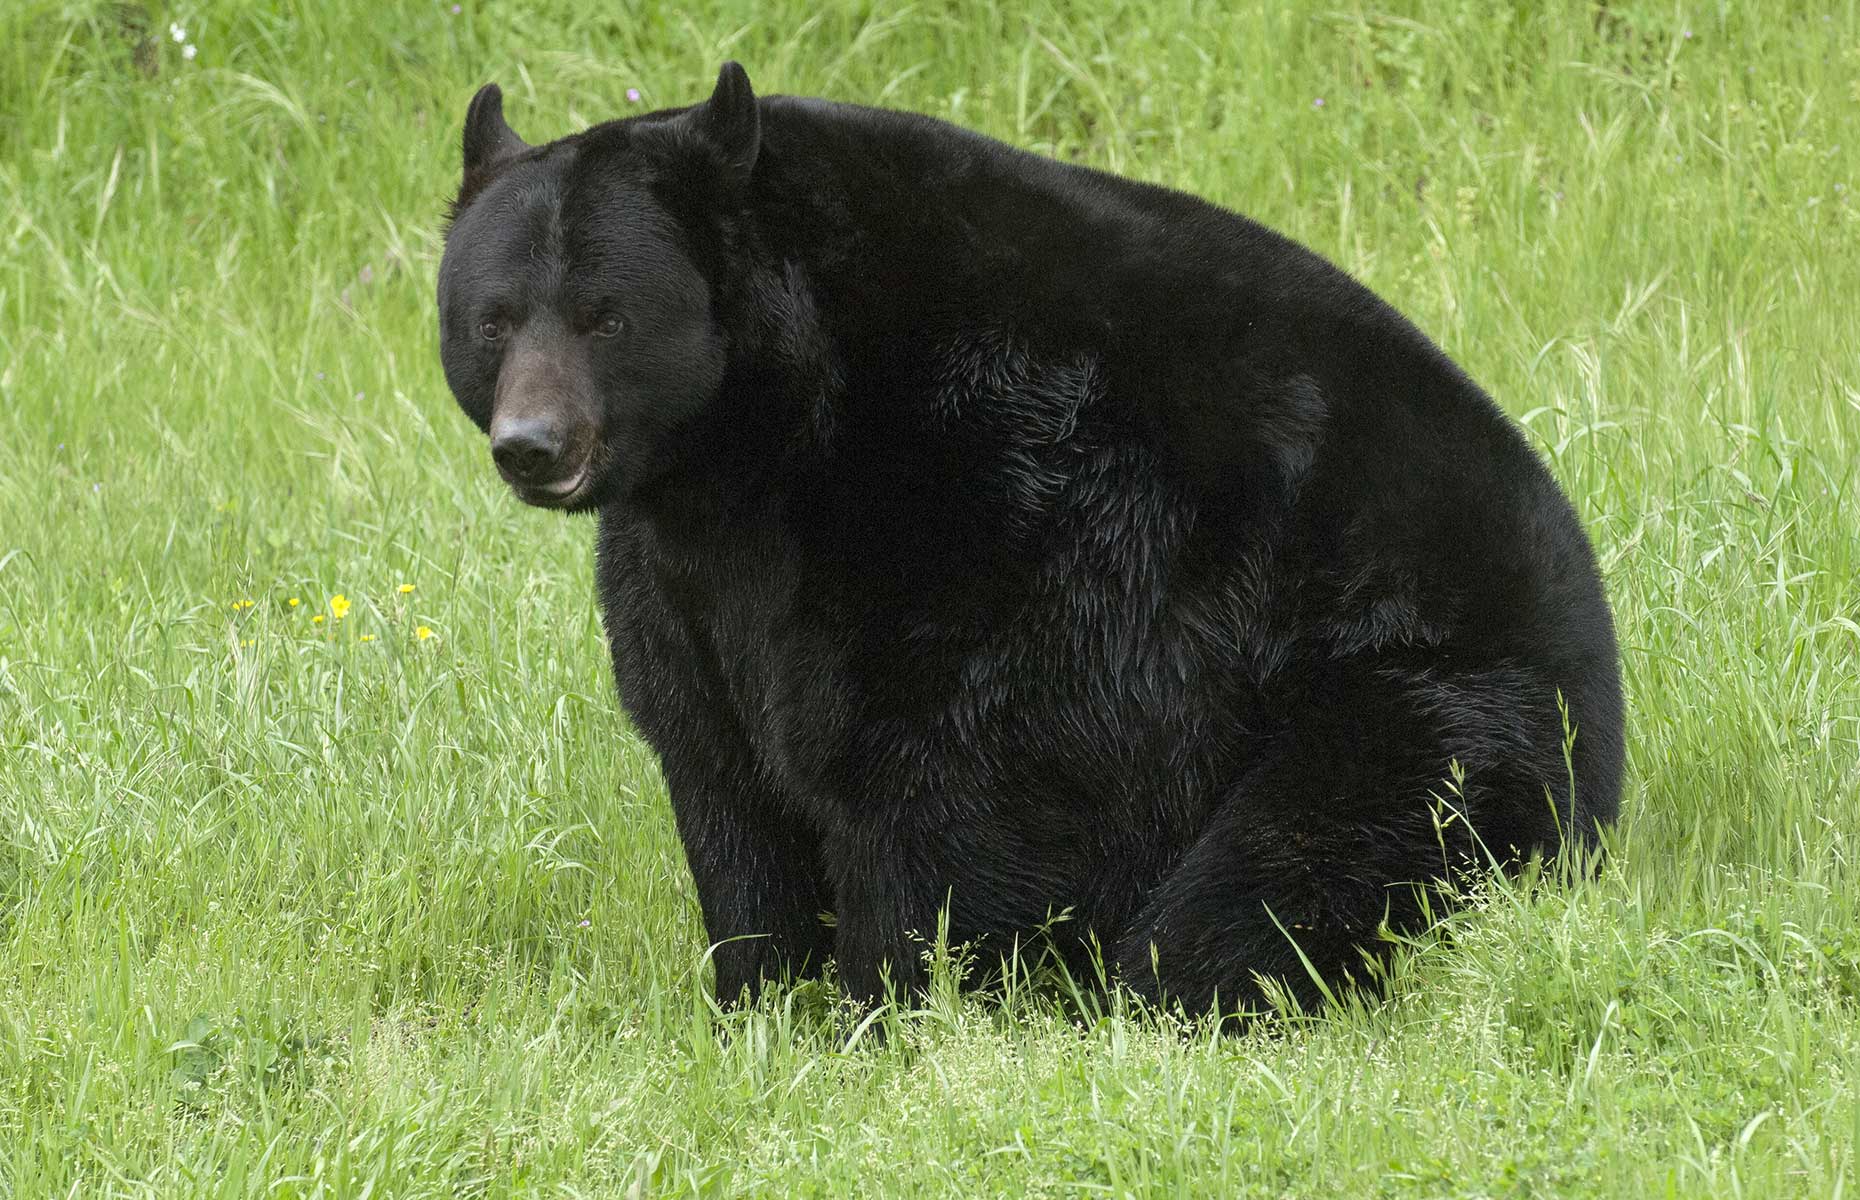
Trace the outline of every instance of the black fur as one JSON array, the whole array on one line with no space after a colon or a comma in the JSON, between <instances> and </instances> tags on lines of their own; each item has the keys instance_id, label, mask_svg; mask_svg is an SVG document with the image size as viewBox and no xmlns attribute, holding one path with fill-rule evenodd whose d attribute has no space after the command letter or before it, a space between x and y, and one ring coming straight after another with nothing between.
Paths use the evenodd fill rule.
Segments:
<instances>
[{"instance_id":1,"label":"black fur","mask_svg":"<svg viewBox=\"0 0 1860 1200\"><path fill-rule=\"evenodd\" d=\"M621 698L661 759L727 1001L831 957L855 997L922 982L921 943L946 905L953 939L1024 934L1056 915L1067 954L1095 939L1127 985L1196 1010L1257 1004L1261 977L1316 997L1291 938L1328 982L1359 969L1381 923L1410 928L1421 918L1417 887L1469 864L1586 843L1617 813L1623 718L1612 624L1586 535L1544 466L1493 403L1406 319L1309 250L1200 199L1035 156L929 118L805 99L756 97L731 63L708 104L615 122L532 149L474 102L464 182L439 281L443 362L461 406L483 425L509 396L592 395L590 480L559 505L599 511L598 582ZM1558 694L1575 729L1572 794ZM625 317L619 337L590 333L599 313ZM498 342L475 334L492 315L513 331ZM546 384L510 364L549 363Z\"/></svg>"}]
</instances>

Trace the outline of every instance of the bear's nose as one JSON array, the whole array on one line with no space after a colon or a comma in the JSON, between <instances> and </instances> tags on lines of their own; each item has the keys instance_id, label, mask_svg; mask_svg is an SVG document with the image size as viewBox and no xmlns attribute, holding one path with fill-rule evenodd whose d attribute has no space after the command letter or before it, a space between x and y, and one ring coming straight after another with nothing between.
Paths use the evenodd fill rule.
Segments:
<instances>
[{"instance_id":1,"label":"bear's nose","mask_svg":"<svg viewBox=\"0 0 1860 1200\"><path fill-rule=\"evenodd\" d=\"M518 418L494 423L491 433L493 458L502 472L512 481L543 482L553 477L558 471L564 440L560 429L550 421L534 418Z\"/></svg>"}]
</instances>

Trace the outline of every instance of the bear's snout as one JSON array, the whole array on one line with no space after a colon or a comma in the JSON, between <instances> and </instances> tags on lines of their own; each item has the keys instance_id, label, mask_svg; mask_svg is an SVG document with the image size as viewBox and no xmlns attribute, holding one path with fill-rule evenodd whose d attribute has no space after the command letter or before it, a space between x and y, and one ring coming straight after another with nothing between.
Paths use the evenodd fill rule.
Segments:
<instances>
[{"instance_id":1,"label":"bear's snout","mask_svg":"<svg viewBox=\"0 0 1860 1200\"><path fill-rule=\"evenodd\" d=\"M578 373L559 344L540 334L519 338L500 374L489 432L493 459L500 473L525 502L544 507L564 507L579 498L589 480L599 434L597 413L587 397L591 386L583 373Z\"/></svg>"},{"instance_id":2,"label":"bear's snout","mask_svg":"<svg viewBox=\"0 0 1860 1200\"><path fill-rule=\"evenodd\" d=\"M531 417L494 421L491 432L491 447L494 460L506 479L514 483L536 484L550 482L561 473L562 457L566 439L559 425L546 419Z\"/></svg>"},{"instance_id":3,"label":"bear's snout","mask_svg":"<svg viewBox=\"0 0 1860 1200\"><path fill-rule=\"evenodd\" d=\"M533 505L552 508L570 506L583 495L590 478L592 435L570 424L567 413L549 410L540 414L531 412L496 415L490 427L492 456L500 473L522 500Z\"/></svg>"}]
</instances>

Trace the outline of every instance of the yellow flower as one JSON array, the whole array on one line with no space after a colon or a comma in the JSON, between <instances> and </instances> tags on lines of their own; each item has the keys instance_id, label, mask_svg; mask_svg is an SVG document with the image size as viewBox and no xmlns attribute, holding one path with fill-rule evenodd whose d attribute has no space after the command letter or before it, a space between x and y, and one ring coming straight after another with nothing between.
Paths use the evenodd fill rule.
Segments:
<instances>
[{"instance_id":1,"label":"yellow flower","mask_svg":"<svg viewBox=\"0 0 1860 1200\"><path fill-rule=\"evenodd\" d=\"M421 625L416 628L415 635L418 640L426 640L432 637L434 632L429 626Z\"/></svg>"},{"instance_id":2,"label":"yellow flower","mask_svg":"<svg viewBox=\"0 0 1860 1200\"><path fill-rule=\"evenodd\" d=\"M298 597L293 596L288 599L288 606L292 608L299 607L301 602Z\"/></svg>"},{"instance_id":3,"label":"yellow flower","mask_svg":"<svg viewBox=\"0 0 1860 1200\"><path fill-rule=\"evenodd\" d=\"M253 607L255 602L249 599L233 600L230 605L233 610L240 611Z\"/></svg>"},{"instance_id":4,"label":"yellow flower","mask_svg":"<svg viewBox=\"0 0 1860 1200\"><path fill-rule=\"evenodd\" d=\"M323 614L317 614L312 617L313 624L319 625L325 622L326 618Z\"/></svg>"},{"instance_id":5,"label":"yellow flower","mask_svg":"<svg viewBox=\"0 0 1860 1200\"><path fill-rule=\"evenodd\" d=\"M364 634L360 636L359 640L364 643L373 641L377 636L373 634Z\"/></svg>"},{"instance_id":6,"label":"yellow flower","mask_svg":"<svg viewBox=\"0 0 1860 1200\"><path fill-rule=\"evenodd\" d=\"M344 594L339 593L331 597L329 603L330 610L335 619L339 620L343 619L351 608L351 603Z\"/></svg>"},{"instance_id":7,"label":"yellow flower","mask_svg":"<svg viewBox=\"0 0 1860 1200\"><path fill-rule=\"evenodd\" d=\"M415 590L416 585L412 583L401 583L398 587L398 592L402 594L408 594Z\"/></svg>"}]
</instances>

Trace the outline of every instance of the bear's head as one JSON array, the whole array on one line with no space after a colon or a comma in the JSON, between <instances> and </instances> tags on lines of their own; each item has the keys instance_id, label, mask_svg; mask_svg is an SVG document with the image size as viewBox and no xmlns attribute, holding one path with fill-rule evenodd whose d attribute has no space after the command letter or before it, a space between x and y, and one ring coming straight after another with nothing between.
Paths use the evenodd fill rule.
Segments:
<instances>
[{"instance_id":1,"label":"bear's head","mask_svg":"<svg viewBox=\"0 0 1860 1200\"><path fill-rule=\"evenodd\" d=\"M534 505L578 511L639 492L674 467L681 430L716 405L733 352L733 338L716 306L731 290L727 250L759 148L758 102L740 65L725 64L711 98L703 104L605 124L555 142L531 147L506 124L499 87L487 84L471 101L463 132L463 175L438 277L441 358L448 383L461 408L488 434L496 468L520 498Z\"/></svg>"}]
</instances>

